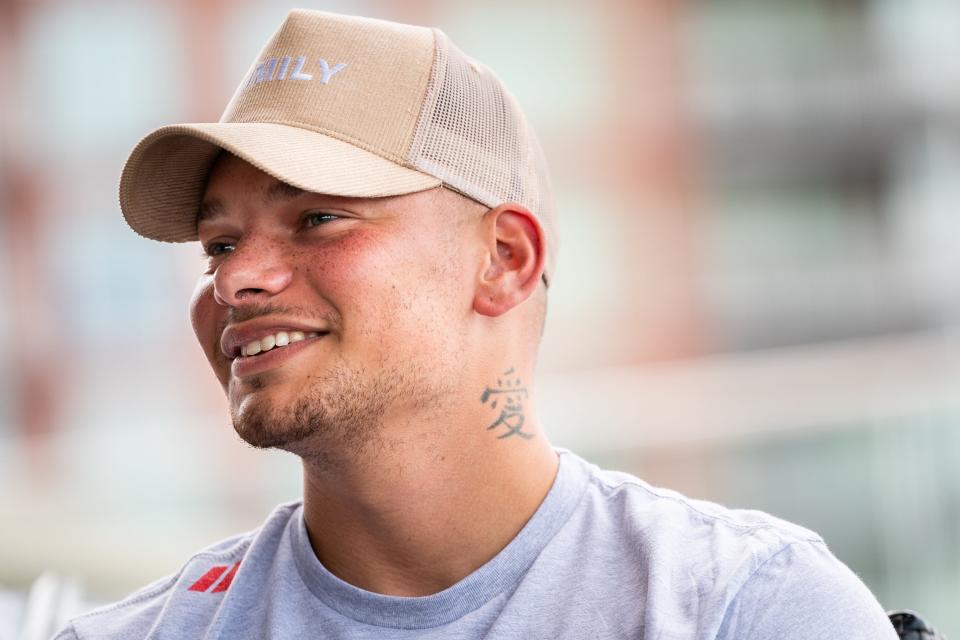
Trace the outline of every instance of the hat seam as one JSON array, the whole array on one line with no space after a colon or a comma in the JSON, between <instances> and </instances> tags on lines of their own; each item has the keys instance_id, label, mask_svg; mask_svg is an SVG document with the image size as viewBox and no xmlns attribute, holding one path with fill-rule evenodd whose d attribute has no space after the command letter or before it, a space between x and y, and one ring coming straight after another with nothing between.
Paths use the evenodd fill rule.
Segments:
<instances>
[{"instance_id":1,"label":"hat seam","mask_svg":"<svg viewBox=\"0 0 960 640\"><path fill-rule=\"evenodd\" d=\"M415 165L407 160L410 156L411 150L413 146L415 134L425 113L428 95L431 88L431 79L434 75L439 57L439 39L437 35L438 29L432 28L430 29L433 42L431 57L431 63L426 68L420 79L422 89L419 101L419 107L417 115L412 121L406 132L406 141L403 154L405 165L411 168L415 168Z\"/></svg>"}]
</instances>

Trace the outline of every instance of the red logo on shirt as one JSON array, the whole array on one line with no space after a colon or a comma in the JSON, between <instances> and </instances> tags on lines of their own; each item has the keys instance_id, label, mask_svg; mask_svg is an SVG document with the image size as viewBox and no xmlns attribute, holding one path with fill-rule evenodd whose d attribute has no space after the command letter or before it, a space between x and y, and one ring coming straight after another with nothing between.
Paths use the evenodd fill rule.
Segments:
<instances>
[{"instance_id":1,"label":"red logo on shirt","mask_svg":"<svg viewBox=\"0 0 960 640\"><path fill-rule=\"evenodd\" d=\"M241 562L238 562L230 567L226 566L215 566L210 569L187 589L191 591L206 592L216 583L215 587L208 592L213 593L217 593L224 592L228 589Z\"/></svg>"}]
</instances>

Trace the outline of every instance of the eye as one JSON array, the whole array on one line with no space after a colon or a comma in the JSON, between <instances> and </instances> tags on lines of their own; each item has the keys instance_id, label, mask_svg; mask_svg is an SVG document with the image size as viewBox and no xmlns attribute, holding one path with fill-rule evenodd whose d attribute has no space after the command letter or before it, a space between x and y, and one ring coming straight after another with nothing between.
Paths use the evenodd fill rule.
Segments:
<instances>
[{"instance_id":1,"label":"eye","mask_svg":"<svg viewBox=\"0 0 960 640\"><path fill-rule=\"evenodd\" d=\"M233 251L235 246L233 243L225 242L211 242L203 247L203 254L208 257L216 257Z\"/></svg>"},{"instance_id":2,"label":"eye","mask_svg":"<svg viewBox=\"0 0 960 640\"><path fill-rule=\"evenodd\" d=\"M339 219L339 216L333 214L322 212L312 212L305 214L303 220L303 226L307 228L317 227L332 221Z\"/></svg>"}]
</instances>

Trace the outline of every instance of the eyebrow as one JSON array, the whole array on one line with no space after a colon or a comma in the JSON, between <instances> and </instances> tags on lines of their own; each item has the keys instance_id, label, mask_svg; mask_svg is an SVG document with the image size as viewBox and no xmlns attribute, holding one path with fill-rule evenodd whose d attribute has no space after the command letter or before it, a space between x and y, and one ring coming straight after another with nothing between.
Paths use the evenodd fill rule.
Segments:
<instances>
[{"instance_id":1,"label":"eyebrow","mask_svg":"<svg viewBox=\"0 0 960 640\"><path fill-rule=\"evenodd\" d=\"M288 184L279 180L275 180L268 188L264 196L264 204L270 204L278 201L294 199L307 192L302 189ZM198 210L197 217L197 223L205 221L221 216L225 213L224 207L222 203L219 199L214 198L202 202Z\"/></svg>"},{"instance_id":2,"label":"eyebrow","mask_svg":"<svg viewBox=\"0 0 960 640\"><path fill-rule=\"evenodd\" d=\"M223 207L220 201L216 199L202 201L197 214L197 224L220 216L224 213Z\"/></svg>"},{"instance_id":3,"label":"eyebrow","mask_svg":"<svg viewBox=\"0 0 960 640\"><path fill-rule=\"evenodd\" d=\"M286 200L295 198L305 193L304 190L288 184L279 180L275 180L273 184L268 188L264 198L264 203L271 203L278 200Z\"/></svg>"}]
</instances>

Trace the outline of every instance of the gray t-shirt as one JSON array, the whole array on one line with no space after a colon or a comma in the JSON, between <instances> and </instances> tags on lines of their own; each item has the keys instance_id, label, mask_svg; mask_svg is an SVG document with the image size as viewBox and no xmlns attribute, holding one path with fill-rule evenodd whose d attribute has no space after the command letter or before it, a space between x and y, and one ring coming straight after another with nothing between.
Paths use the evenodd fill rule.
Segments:
<instances>
[{"instance_id":1,"label":"gray t-shirt","mask_svg":"<svg viewBox=\"0 0 960 640\"><path fill-rule=\"evenodd\" d=\"M560 468L552 489L526 526L498 555L461 581L438 594L422 597L394 597L363 591L335 577L317 559L309 545L300 502L279 506L260 529L219 543L193 556L177 574L148 586L124 600L74 619L56 639L204 639L232 640L279 638L367 639L406 638L468 639L481 638L551 639L628 638L649 640L696 639L776 639L843 638L847 640L896 640L896 634L876 600L858 578L829 552L820 536L761 512L732 510L653 487L628 474L599 470L568 451L560 451Z\"/></svg>"}]
</instances>

